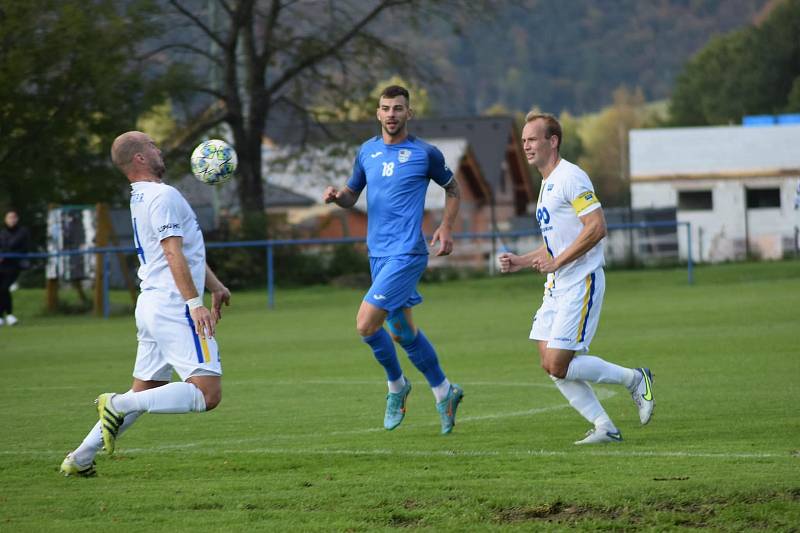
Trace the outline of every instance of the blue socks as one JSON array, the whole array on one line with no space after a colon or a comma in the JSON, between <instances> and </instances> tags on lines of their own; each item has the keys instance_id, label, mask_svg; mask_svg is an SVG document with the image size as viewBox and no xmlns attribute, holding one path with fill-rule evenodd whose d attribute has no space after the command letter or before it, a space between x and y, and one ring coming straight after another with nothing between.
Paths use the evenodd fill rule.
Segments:
<instances>
[{"instance_id":1,"label":"blue socks","mask_svg":"<svg viewBox=\"0 0 800 533\"><path fill-rule=\"evenodd\" d=\"M397 356L393 341L391 337L384 328L380 328L377 332L368 337L362 337L362 340L372 348L375 358L385 369L388 381L397 381L402 375L402 371Z\"/></svg>"},{"instance_id":2,"label":"blue socks","mask_svg":"<svg viewBox=\"0 0 800 533\"><path fill-rule=\"evenodd\" d=\"M445 379L445 375L440 367L437 355L435 350L422 331L418 329L417 336L411 341L402 345L414 365L425 377L431 387L436 387L442 383Z\"/></svg>"},{"instance_id":3,"label":"blue socks","mask_svg":"<svg viewBox=\"0 0 800 533\"><path fill-rule=\"evenodd\" d=\"M412 363L425 377L431 387L437 387L445 381L445 375L440 367L436 351L420 329L418 331L416 337L409 342L402 344ZM385 329L381 328L374 334L368 337L363 337L362 340L370 346L376 359L385 369L388 381L397 381L403 374L398 359L392 338Z\"/></svg>"}]
</instances>

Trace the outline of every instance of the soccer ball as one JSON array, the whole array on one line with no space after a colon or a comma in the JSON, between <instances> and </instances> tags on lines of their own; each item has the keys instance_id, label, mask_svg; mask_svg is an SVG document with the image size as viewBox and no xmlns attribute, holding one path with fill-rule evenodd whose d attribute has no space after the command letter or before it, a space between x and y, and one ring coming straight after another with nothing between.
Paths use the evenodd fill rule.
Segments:
<instances>
[{"instance_id":1,"label":"soccer ball","mask_svg":"<svg viewBox=\"0 0 800 533\"><path fill-rule=\"evenodd\" d=\"M237 155L234 149L224 141L213 139L204 141L195 148L190 158L191 170L195 177L202 182L208 184L219 184L229 180L233 175L237 167L238 161Z\"/></svg>"}]
</instances>

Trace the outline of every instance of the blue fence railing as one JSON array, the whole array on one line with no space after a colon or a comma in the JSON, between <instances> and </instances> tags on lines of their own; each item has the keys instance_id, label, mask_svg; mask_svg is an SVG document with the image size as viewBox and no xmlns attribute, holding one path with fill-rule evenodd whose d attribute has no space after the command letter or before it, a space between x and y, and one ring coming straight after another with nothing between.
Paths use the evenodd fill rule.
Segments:
<instances>
[{"instance_id":1,"label":"blue fence railing","mask_svg":"<svg viewBox=\"0 0 800 533\"><path fill-rule=\"evenodd\" d=\"M362 237L333 239L280 239L214 242L206 243L206 249L237 248L265 248L266 274L267 308L274 309L275 278L274 273L274 248L282 246L327 245L365 243L366 239ZM82 250L64 250L52 253L36 252L22 254L0 253L0 257L23 259L46 259L63 256L101 254L103 258L103 276L102 280L103 306L103 317L110 317L110 272L111 255L120 253L134 255L137 251L132 247L99 247ZM693 283L693 264L692 255L691 224L687 222L663 221L619 224L610 224L606 227L609 231L630 229L675 228L685 227L687 239L687 279L689 284ZM501 232L465 232L452 235L455 240L478 239L490 239L502 242L508 239L531 237L541 234L538 229Z\"/></svg>"}]
</instances>

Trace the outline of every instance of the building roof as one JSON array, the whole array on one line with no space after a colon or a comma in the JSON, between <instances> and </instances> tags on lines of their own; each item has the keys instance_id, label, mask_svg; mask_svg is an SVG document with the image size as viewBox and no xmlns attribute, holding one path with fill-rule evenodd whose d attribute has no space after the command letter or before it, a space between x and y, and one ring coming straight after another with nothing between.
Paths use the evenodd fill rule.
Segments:
<instances>
[{"instance_id":1,"label":"building roof","mask_svg":"<svg viewBox=\"0 0 800 533\"><path fill-rule=\"evenodd\" d=\"M341 188L350 177L354 158L360 145L339 142L322 146L307 145L303 147L278 148L263 144L263 164L262 175L265 181L264 194L265 207L307 207L320 204L324 189L330 185ZM213 206L217 209L226 209L236 212L240 211L236 180L217 185L207 185L195 179L190 175L186 175L169 183L179 189L191 206ZM456 173L463 159L471 151L466 139L452 138L435 138L427 140L437 146L444 156L446 164ZM444 188L430 185L426 194L425 209L443 209L445 201ZM355 207L366 212L366 195L361 194Z\"/></svg>"},{"instance_id":2,"label":"building roof","mask_svg":"<svg viewBox=\"0 0 800 533\"><path fill-rule=\"evenodd\" d=\"M483 175L493 190L498 188L503 175L503 166L506 159L506 151L514 136L519 137L513 118L509 116L484 116L480 117L448 118L412 118L408 125L409 133L438 146L435 140L446 138L452 139L457 138L465 140L471 147ZM377 121L314 124L297 113L281 111L272 115L267 127L266 136L279 146L335 142L360 143L373 136L380 135L380 127Z\"/></svg>"},{"instance_id":3,"label":"building roof","mask_svg":"<svg viewBox=\"0 0 800 533\"><path fill-rule=\"evenodd\" d=\"M321 146L315 145L307 145L301 148L272 147L264 145L263 152L264 167L262 173L269 187L288 190L310 199L314 203L319 203L326 186L343 187L351 175L353 162L360 145L339 142ZM467 139L455 138L434 138L427 141L438 147L444 157L446 163L455 173L468 150ZM443 209L445 201L444 188L437 186L429 186L426 194L425 209ZM361 195L355 207L366 212L366 195Z\"/></svg>"},{"instance_id":4,"label":"building roof","mask_svg":"<svg viewBox=\"0 0 800 533\"><path fill-rule=\"evenodd\" d=\"M235 211L239 210L239 202L236 179L217 185L208 185L201 182L188 175L168 183L178 189L192 206L214 206ZM264 202L266 208L275 207L306 207L316 204L315 200L287 188L271 183L266 183L264 189Z\"/></svg>"},{"instance_id":5,"label":"building roof","mask_svg":"<svg viewBox=\"0 0 800 533\"><path fill-rule=\"evenodd\" d=\"M630 174L632 182L665 179L687 179L698 178L796 175L800 173L800 125L783 125L759 127L725 126L715 127L641 129L630 131Z\"/></svg>"}]
</instances>

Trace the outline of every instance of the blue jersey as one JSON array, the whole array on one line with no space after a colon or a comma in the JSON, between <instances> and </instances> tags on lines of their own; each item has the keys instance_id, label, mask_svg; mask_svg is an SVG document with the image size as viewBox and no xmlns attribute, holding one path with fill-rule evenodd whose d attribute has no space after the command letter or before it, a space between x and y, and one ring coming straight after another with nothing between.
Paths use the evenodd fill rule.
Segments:
<instances>
[{"instance_id":1,"label":"blue jersey","mask_svg":"<svg viewBox=\"0 0 800 533\"><path fill-rule=\"evenodd\" d=\"M399 144L384 144L382 137L374 137L362 145L355 159L352 175L346 186L355 192L361 192L367 185L368 232L367 241L370 257L383 257L407 254L428 254L422 230L422 223L426 192L431 179L441 186L446 186L453 178L453 173L446 165L442 153L435 147L413 136L409 136Z\"/></svg>"}]
</instances>

